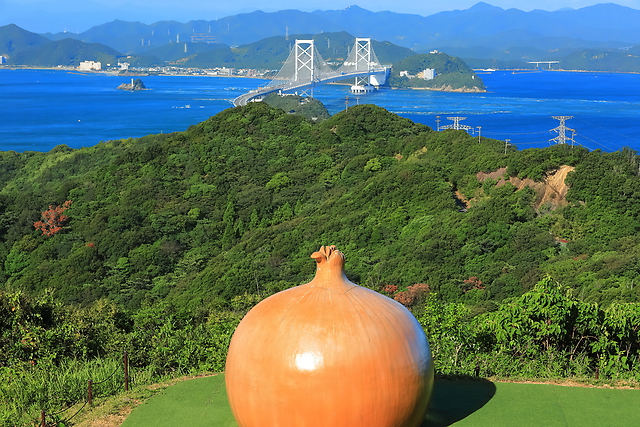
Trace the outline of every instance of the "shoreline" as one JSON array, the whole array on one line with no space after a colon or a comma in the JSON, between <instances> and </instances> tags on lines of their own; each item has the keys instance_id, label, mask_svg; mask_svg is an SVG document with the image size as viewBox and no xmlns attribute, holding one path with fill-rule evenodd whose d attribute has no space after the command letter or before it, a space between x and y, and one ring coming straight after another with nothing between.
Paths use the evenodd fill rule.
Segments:
<instances>
[{"instance_id":1,"label":"shoreline","mask_svg":"<svg viewBox=\"0 0 640 427\"><path fill-rule=\"evenodd\" d=\"M234 78L245 78L270 80L270 77L241 75L223 75L205 74L184 72L168 73L163 73L144 71L137 72L133 71L120 74L120 70L81 70L76 67L47 67L25 66L7 65L0 65L0 70L25 71L63 71L71 74L86 75L94 74L99 75L103 75L119 77L139 77L160 76L205 77ZM201 71L209 69L199 69L193 68L188 70Z\"/></svg>"},{"instance_id":2,"label":"shoreline","mask_svg":"<svg viewBox=\"0 0 640 427\"><path fill-rule=\"evenodd\" d=\"M463 93L468 94L479 93L477 94L483 93L487 93L487 90L478 90L470 89L465 87L457 89L447 89L428 87L389 87L393 90L400 90L404 89L417 90L423 90L439 92L454 93Z\"/></svg>"},{"instance_id":3,"label":"shoreline","mask_svg":"<svg viewBox=\"0 0 640 427\"><path fill-rule=\"evenodd\" d=\"M270 77L237 75L216 75L202 74L180 73L153 73L153 74L141 72L142 73L129 73L121 74L116 71L103 70L99 71L95 70L81 70L71 67L30 67L32 68L14 66L6 67L2 66L0 69L4 68L16 70L22 70L26 71L31 70L37 71L41 70L58 71L63 71L70 74L83 75L88 75L92 74L119 77L147 77L164 76L171 77L175 76L190 77L246 78L253 79L270 80ZM486 93L487 91L483 91L464 89L457 89L447 90L438 88L418 87L401 87L385 86L390 89L395 90L405 89L414 90L426 90L450 93ZM343 83L336 81L327 84L332 85L352 85L349 83ZM196 70L206 70L204 69L193 69Z\"/></svg>"},{"instance_id":4,"label":"shoreline","mask_svg":"<svg viewBox=\"0 0 640 427\"><path fill-rule=\"evenodd\" d=\"M576 70L554 69L498 69L472 69L477 74L490 74L494 72L512 72L516 74L521 73L537 73L550 72L583 73L590 73L613 74L640 74L640 71L610 71L588 70Z\"/></svg>"},{"instance_id":5,"label":"shoreline","mask_svg":"<svg viewBox=\"0 0 640 427\"><path fill-rule=\"evenodd\" d=\"M248 78L269 80L272 77L241 75L220 75L191 73L187 72L165 73L159 73L146 71L130 72L122 74L117 70L81 70L76 67L60 66L53 67L51 66L30 66L10 65L4 64L0 66L0 70L43 70L77 72L80 74L98 74L129 77L142 76L181 76L204 77L243 78ZM640 74L640 71L589 70L583 70L577 69L573 70L563 69L545 69L497 68L495 69L472 69L477 74L489 74L495 72L506 72L539 73L548 72L571 73L591 73L614 74ZM210 69L204 68L191 68L183 70L191 70L199 72ZM424 89L435 90L430 88L424 88ZM256 71L255 69L245 69Z\"/></svg>"}]
</instances>

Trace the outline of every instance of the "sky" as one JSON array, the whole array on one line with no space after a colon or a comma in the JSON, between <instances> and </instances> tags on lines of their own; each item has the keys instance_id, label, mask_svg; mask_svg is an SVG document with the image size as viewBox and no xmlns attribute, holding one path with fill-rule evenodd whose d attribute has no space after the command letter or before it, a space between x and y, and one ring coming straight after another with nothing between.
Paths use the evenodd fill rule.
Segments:
<instances>
[{"instance_id":1,"label":"sky","mask_svg":"<svg viewBox=\"0 0 640 427\"><path fill-rule=\"evenodd\" d=\"M292 0L236 0L232 1L212 0L0 0L0 26L15 24L29 31L41 33L66 31L73 32L83 32L94 26L120 19L126 21L137 21L149 24L164 20L175 20L181 22L200 19L213 20L227 16L259 10L270 12L287 9L294 9L310 12L316 10L338 10L355 5L374 12L389 10L393 12L416 14L426 16L443 11L459 9L468 9L481 0L449 0L445 1L413 0L405 0L401 2L391 2L387 0L330 0L301 2ZM635 9L640 9L640 0L492 0L485 0L485 2L505 9L516 8L525 11L536 9L551 11L566 8L576 9L600 3L612 2Z\"/></svg>"}]
</instances>

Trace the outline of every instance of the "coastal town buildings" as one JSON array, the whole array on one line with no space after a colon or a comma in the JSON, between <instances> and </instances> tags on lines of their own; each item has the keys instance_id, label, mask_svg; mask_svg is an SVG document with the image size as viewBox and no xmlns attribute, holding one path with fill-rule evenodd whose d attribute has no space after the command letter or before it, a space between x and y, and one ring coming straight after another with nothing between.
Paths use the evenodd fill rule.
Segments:
<instances>
[{"instance_id":1,"label":"coastal town buildings","mask_svg":"<svg viewBox=\"0 0 640 427\"><path fill-rule=\"evenodd\" d=\"M78 67L79 70L88 71L98 71L102 69L102 64L101 62L89 61L81 61Z\"/></svg>"}]
</instances>

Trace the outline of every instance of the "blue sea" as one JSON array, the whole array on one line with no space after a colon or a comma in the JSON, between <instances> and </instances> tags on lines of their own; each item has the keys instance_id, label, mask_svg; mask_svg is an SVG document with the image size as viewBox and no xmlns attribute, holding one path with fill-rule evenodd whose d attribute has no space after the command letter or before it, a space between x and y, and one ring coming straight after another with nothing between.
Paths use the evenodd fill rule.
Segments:
<instances>
[{"instance_id":1,"label":"blue sea","mask_svg":"<svg viewBox=\"0 0 640 427\"><path fill-rule=\"evenodd\" d=\"M574 116L565 124L576 132L575 143L593 150L617 151L625 146L640 150L640 74L623 74L549 71L525 72L496 71L481 74L489 93L453 93L405 89L384 89L374 93L360 96L351 95L346 85L327 85L316 88L314 95L324 103L332 114L356 104L373 103L399 115L435 128L453 123L448 117L467 117L460 123L472 127L476 136L479 127L482 136L503 140L508 139L519 148L542 147L550 145L549 140L558 134L550 132L560 123L551 116ZM64 144L74 148L91 146L103 141L185 130L190 125L198 123L231 106L233 98L268 82L260 79L194 76L150 76L141 78L149 90L134 92L116 90L118 84L130 82L129 78L102 74L71 72L62 70L6 70L0 70L0 151L48 151L57 145Z\"/></svg>"}]
</instances>

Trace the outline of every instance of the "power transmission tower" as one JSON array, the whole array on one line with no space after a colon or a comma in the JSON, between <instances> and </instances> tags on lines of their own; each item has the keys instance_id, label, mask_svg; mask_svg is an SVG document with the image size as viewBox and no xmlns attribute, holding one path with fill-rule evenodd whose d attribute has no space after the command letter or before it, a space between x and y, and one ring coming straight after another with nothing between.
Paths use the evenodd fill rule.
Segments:
<instances>
[{"instance_id":1,"label":"power transmission tower","mask_svg":"<svg viewBox=\"0 0 640 427\"><path fill-rule=\"evenodd\" d=\"M447 125L440 127L441 130L444 129L465 130L469 130L473 128L470 126L460 124L460 120L461 121L466 119L466 117L448 117L446 118L455 122L451 125Z\"/></svg>"},{"instance_id":2,"label":"power transmission tower","mask_svg":"<svg viewBox=\"0 0 640 427\"><path fill-rule=\"evenodd\" d=\"M573 118L573 116L552 116L552 118L560 121L560 125L555 128L550 130L550 132L557 132L558 136L549 140L550 142L554 142L558 144L565 144L569 141L571 141L572 145L575 143L574 138L575 130L567 127L565 125L566 120ZM566 133L568 131L572 131L573 133L571 137L568 137Z\"/></svg>"}]
</instances>

